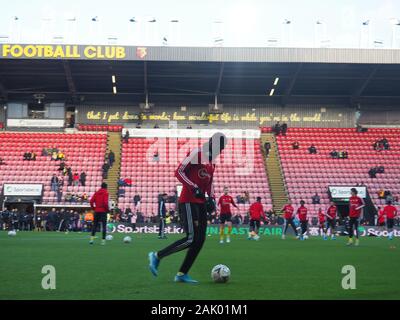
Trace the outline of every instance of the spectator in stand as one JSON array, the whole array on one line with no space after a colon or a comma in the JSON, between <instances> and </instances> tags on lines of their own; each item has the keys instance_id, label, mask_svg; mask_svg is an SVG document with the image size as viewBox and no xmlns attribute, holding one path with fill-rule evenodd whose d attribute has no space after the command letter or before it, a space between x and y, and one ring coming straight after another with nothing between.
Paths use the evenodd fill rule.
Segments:
<instances>
[{"instance_id":1,"label":"spectator in stand","mask_svg":"<svg viewBox=\"0 0 400 320\"><path fill-rule=\"evenodd\" d=\"M53 161L57 161L58 159L58 153L54 151L53 151L51 156L51 160Z\"/></svg>"},{"instance_id":2,"label":"spectator in stand","mask_svg":"<svg viewBox=\"0 0 400 320\"><path fill-rule=\"evenodd\" d=\"M389 150L390 148L390 146L388 141L385 137L380 141L383 146L384 150Z\"/></svg>"},{"instance_id":3,"label":"spectator in stand","mask_svg":"<svg viewBox=\"0 0 400 320\"><path fill-rule=\"evenodd\" d=\"M286 123L283 123L281 127L281 131L283 136L286 136L287 130L288 127Z\"/></svg>"},{"instance_id":4,"label":"spectator in stand","mask_svg":"<svg viewBox=\"0 0 400 320\"><path fill-rule=\"evenodd\" d=\"M125 186L129 186L128 187L132 186L133 181L131 181L133 180L129 178L125 178L124 181Z\"/></svg>"},{"instance_id":5,"label":"spectator in stand","mask_svg":"<svg viewBox=\"0 0 400 320\"><path fill-rule=\"evenodd\" d=\"M331 151L330 154L331 158L335 159L339 158L339 153L335 150Z\"/></svg>"},{"instance_id":6,"label":"spectator in stand","mask_svg":"<svg viewBox=\"0 0 400 320\"><path fill-rule=\"evenodd\" d=\"M245 202L244 197L241 195L237 195L236 198L236 202L239 204L244 204Z\"/></svg>"},{"instance_id":7,"label":"spectator in stand","mask_svg":"<svg viewBox=\"0 0 400 320\"><path fill-rule=\"evenodd\" d=\"M385 191L382 189L378 191L378 198L381 199L385 199Z\"/></svg>"},{"instance_id":8,"label":"spectator in stand","mask_svg":"<svg viewBox=\"0 0 400 320\"><path fill-rule=\"evenodd\" d=\"M320 197L317 192L313 197L312 195L312 204L320 204Z\"/></svg>"},{"instance_id":9,"label":"spectator in stand","mask_svg":"<svg viewBox=\"0 0 400 320\"><path fill-rule=\"evenodd\" d=\"M159 162L159 153L157 149L153 155L153 161L155 162Z\"/></svg>"},{"instance_id":10,"label":"spectator in stand","mask_svg":"<svg viewBox=\"0 0 400 320\"><path fill-rule=\"evenodd\" d=\"M248 203L249 205L250 201L250 196L248 191L245 191L244 194L243 199L244 197L244 203Z\"/></svg>"},{"instance_id":11,"label":"spectator in stand","mask_svg":"<svg viewBox=\"0 0 400 320\"><path fill-rule=\"evenodd\" d=\"M0 157L0 165L5 165L6 164L3 159L3 158Z\"/></svg>"},{"instance_id":12,"label":"spectator in stand","mask_svg":"<svg viewBox=\"0 0 400 320\"><path fill-rule=\"evenodd\" d=\"M125 195L125 189L121 188L118 189L118 195L117 193L118 197L123 197L124 199Z\"/></svg>"},{"instance_id":13,"label":"spectator in stand","mask_svg":"<svg viewBox=\"0 0 400 320\"><path fill-rule=\"evenodd\" d=\"M138 212L138 211L140 207L141 198L139 194L135 194L134 198L133 199L134 204L136 212Z\"/></svg>"},{"instance_id":14,"label":"spectator in stand","mask_svg":"<svg viewBox=\"0 0 400 320\"><path fill-rule=\"evenodd\" d=\"M65 167L65 163L63 160L60 164L59 168L56 170L64 172Z\"/></svg>"},{"instance_id":15,"label":"spectator in stand","mask_svg":"<svg viewBox=\"0 0 400 320\"><path fill-rule=\"evenodd\" d=\"M79 183L80 177L78 173L79 172L75 172L75 174L73 176L73 185L75 186L79 186Z\"/></svg>"},{"instance_id":16,"label":"spectator in stand","mask_svg":"<svg viewBox=\"0 0 400 320\"><path fill-rule=\"evenodd\" d=\"M109 161L110 167L112 167L114 162L115 162L115 153L111 150L109 153L108 157Z\"/></svg>"},{"instance_id":17,"label":"spectator in stand","mask_svg":"<svg viewBox=\"0 0 400 320\"><path fill-rule=\"evenodd\" d=\"M68 176L68 186L72 186L74 179L72 172L73 171L69 171Z\"/></svg>"},{"instance_id":18,"label":"spectator in stand","mask_svg":"<svg viewBox=\"0 0 400 320\"><path fill-rule=\"evenodd\" d=\"M124 142L127 143L128 143L129 139L129 130L126 130L124 137Z\"/></svg>"},{"instance_id":19,"label":"spectator in stand","mask_svg":"<svg viewBox=\"0 0 400 320\"><path fill-rule=\"evenodd\" d=\"M57 192L55 191L57 191L58 183L59 185L59 180L57 176L55 175L57 174L53 174L53 175L51 179L51 191Z\"/></svg>"},{"instance_id":20,"label":"spectator in stand","mask_svg":"<svg viewBox=\"0 0 400 320\"><path fill-rule=\"evenodd\" d=\"M267 159L268 158L271 147L271 144L269 142L265 142L264 147L266 155Z\"/></svg>"},{"instance_id":21,"label":"spectator in stand","mask_svg":"<svg viewBox=\"0 0 400 320\"><path fill-rule=\"evenodd\" d=\"M86 174L83 170L83 172L81 172L80 177L80 182L82 186L85 186L86 182Z\"/></svg>"},{"instance_id":22,"label":"spectator in stand","mask_svg":"<svg viewBox=\"0 0 400 320\"><path fill-rule=\"evenodd\" d=\"M308 150L309 150L309 153L312 154L317 154L317 150L315 146L313 145L311 145Z\"/></svg>"},{"instance_id":23,"label":"spectator in stand","mask_svg":"<svg viewBox=\"0 0 400 320\"><path fill-rule=\"evenodd\" d=\"M155 124L154 127L154 129L158 129L159 128L158 124Z\"/></svg>"},{"instance_id":24,"label":"spectator in stand","mask_svg":"<svg viewBox=\"0 0 400 320\"><path fill-rule=\"evenodd\" d=\"M120 178L118 181L118 186L123 187L121 186L126 186L126 183L124 179Z\"/></svg>"},{"instance_id":25,"label":"spectator in stand","mask_svg":"<svg viewBox=\"0 0 400 320\"><path fill-rule=\"evenodd\" d=\"M189 125L188 124L187 129L192 129L192 127L193 126Z\"/></svg>"},{"instance_id":26,"label":"spectator in stand","mask_svg":"<svg viewBox=\"0 0 400 320\"><path fill-rule=\"evenodd\" d=\"M274 131L275 135L279 135L281 132L281 126L279 121L273 126L272 131L273 133Z\"/></svg>"},{"instance_id":27,"label":"spectator in stand","mask_svg":"<svg viewBox=\"0 0 400 320\"><path fill-rule=\"evenodd\" d=\"M299 143L300 142L297 141L293 142L292 147L294 150L300 149L299 148Z\"/></svg>"},{"instance_id":28,"label":"spectator in stand","mask_svg":"<svg viewBox=\"0 0 400 320\"><path fill-rule=\"evenodd\" d=\"M376 168L371 168L368 172L370 178L376 178L377 171Z\"/></svg>"},{"instance_id":29,"label":"spectator in stand","mask_svg":"<svg viewBox=\"0 0 400 320\"><path fill-rule=\"evenodd\" d=\"M59 204L62 200L63 186L59 184L58 186L57 193L57 201Z\"/></svg>"},{"instance_id":30,"label":"spectator in stand","mask_svg":"<svg viewBox=\"0 0 400 320\"><path fill-rule=\"evenodd\" d=\"M105 161L102 167L103 177L103 179L107 179L108 175L108 170L109 172L110 167L109 163L106 161Z\"/></svg>"},{"instance_id":31,"label":"spectator in stand","mask_svg":"<svg viewBox=\"0 0 400 320\"><path fill-rule=\"evenodd\" d=\"M57 160L58 160L62 161L65 160L65 154L63 152L59 151L57 155Z\"/></svg>"},{"instance_id":32,"label":"spectator in stand","mask_svg":"<svg viewBox=\"0 0 400 320\"><path fill-rule=\"evenodd\" d=\"M49 154L48 155L48 150L45 148L43 148L41 152L41 156L48 156Z\"/></svg>"}]
</instances>

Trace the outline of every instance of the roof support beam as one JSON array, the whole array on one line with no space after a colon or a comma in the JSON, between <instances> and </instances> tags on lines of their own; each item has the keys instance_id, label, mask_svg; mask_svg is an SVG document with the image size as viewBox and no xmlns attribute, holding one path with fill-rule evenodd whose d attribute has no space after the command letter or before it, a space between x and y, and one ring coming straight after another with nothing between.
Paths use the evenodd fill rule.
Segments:
<instances>
[{"instance_id":1,"label":"roof support beam","mask_svg":"<svg viewBox=\"0 0 400 320\"><path fill-rule=\"evenodd\" d=\"M72 74L70 66L69 61L65 60L63 62L64 72L65 70L65 75L67 82L68 88L73 100L77 97L77 93L75 84L73 80Z\"/></svg>"},{"instance_id":2,"label":"roof support beam","mask_svg":"<svg viewBox=\"0 0 400 320\"><path fill-rule=\"evenodd\" d=\"M298 78L298 76L301 71L303 65L304 64L300 63L297 68L289 84L285 90L284 94L282 98L282 106L284 106L287 104L290 97L293 89Z\"/></svg>"},{"instance_id":3,"label":"roof support beam","mask_svg":"<svg viewBox=\"0 0 400 320\"><path fill-rule=\"evenodd\" d=\"M355 101L360 98L364 91L376 74L380 67L379 65L375 65L371 70L368 76L353 93L351 99L353 101Z\"/></svg>"},{"instance_id":4,"label":"roof support beam","mask_svg":"<svg viewBox=\"0 0 400 320\"><path fill-rule=\"evenodd\" d=\"M222 81L224 69L225 64L223 61L220 66L218 80L215 92L215 96L218 96L219 95Z\"/></svg>"},{"instance_id":5,"label":"roof support beam","mask_svg":"<svg viewBox=\"0 0 400 320\"><path fill-rule=\"evenodd\" d=\"M145 60L144 65L144 93L147 97L148 91L148 76L147 67L147 63Z\"/></svg>"}]
</instances>

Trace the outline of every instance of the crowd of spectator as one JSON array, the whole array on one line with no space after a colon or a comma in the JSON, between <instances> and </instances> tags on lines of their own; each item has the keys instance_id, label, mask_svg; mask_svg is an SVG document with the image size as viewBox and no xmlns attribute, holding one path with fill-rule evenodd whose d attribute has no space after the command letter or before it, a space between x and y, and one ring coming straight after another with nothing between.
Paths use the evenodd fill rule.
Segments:
<instances>
[{"instance_id":1,"label":"crowd of spectator","mask_svg":"<svg viewBox=\"0 0 400 320\"><path fill-rule=\"evenodd\" d=\"M375 141L373 145L373 149L377 151L389 150L390 148L390 146L388 141L384 136L381 140Z\"/></svg>"},{"instance_id":2,"label":"crowd of spectator","mask_svg":"<svg viewBox=\"0 0 400 320\"><path fill-rule=\"evenodd\" d=\"M383 174L385 170L384 171L384 166L379 166L371 168L368 172L370 178L376 178L376 175L379 174Z\"/></svg>"},{"instance_id":3,"label":"crowd of spectator","mask_svg":"<svg viewBox=\"0 0 400 320\"><path fill-rule=\"evenodd\" d=\"M25 152L23 156L23 160L31 161L35 161L37 156L37 154L33 151L29 151L31 152Z\"/></svg>"},{"instance_id":4,"label":"crowd of spectator","mask_svg":"<svg viewBox=\"0 0 400 320\"><path fill-rule=\"evenodd\" d=\"M283 134L281 135L286 136L287 131L288 127L286 123L280 124L279 120L275 125L273 125L271 129L272 131L275 135L278 135Z\"/></svg>"},{"instance_id":5,"label":"crowd of spectator","mask_svg":"<svg viewBox=\"0 0 400 320\"><path fill-rule=\"evenodd\" d=\"M348 159L348 152L346 151L340 151L332 150L330 153L331 158L336 159Z\"/></svg>"}]
</instances>

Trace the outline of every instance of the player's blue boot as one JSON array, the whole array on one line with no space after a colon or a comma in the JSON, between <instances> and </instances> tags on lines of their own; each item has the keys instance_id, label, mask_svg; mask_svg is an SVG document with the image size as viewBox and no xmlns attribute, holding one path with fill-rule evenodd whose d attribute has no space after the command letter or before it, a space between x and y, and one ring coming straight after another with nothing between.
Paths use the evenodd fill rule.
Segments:
<instances>
[{"instance_id":1,"label":"player's blue boot","mask_svg":"<svg viewBox=\"0 0 400 320\"><path fill-rule=\"evenodd\" d=\"M158 268L160 260L159 260L154 252L150 252L148 255L149 261L149 268L151 272L154 276L157 276L158 274Z\"/></svg>"},{"instance_id":2,"label":"player's blue boot","mask_svg":"<svg viewBox=\"0 0 400 320\"><path fill-rule=\"evenodd\" d=\"M304 240L303 234L302 236L301 234L299 239L302 241Z\"/></svg>"},{"instance_id":3,"label":"player's blue boot","mask_svg":"<svg viewBox=\"0 0 400 320\"><path fill-rule=\"evenodd\" d=\"M389 236L388 237L389 240L393 240L393 236L391 235Z\"/></svg>"},{"instance_id":4,"label":"player's blue boot","mask_svg":"<svg viewBox=\"0 0 400 320\"><path fill-rule=\"evenodd\" d=\"M323 237L323 240L327 240L327 236L325 234Z\"/></svg>"},{"instance_id":5,"label":"player's blue boot","mask_svg":"<svg viewBox=\"0 0 400 320\"><path fill-rule=\"evenodd\" d=\"M336 238L337 237L333 236L332 235L331 240L336 240Z\"/></svg>"},{"instance_id":6,"label":"player's blue boot","mask_svg":"<svg viewBox=\"0 0 400 320\"><path fill-rule=\"evenodd\" d=\"M180 282L193 284L197 284L198 282L199 281L192 279L188 274L184 274L182 275L176 275L174 279L175 282Z\"/></svg>"}]
</instances>

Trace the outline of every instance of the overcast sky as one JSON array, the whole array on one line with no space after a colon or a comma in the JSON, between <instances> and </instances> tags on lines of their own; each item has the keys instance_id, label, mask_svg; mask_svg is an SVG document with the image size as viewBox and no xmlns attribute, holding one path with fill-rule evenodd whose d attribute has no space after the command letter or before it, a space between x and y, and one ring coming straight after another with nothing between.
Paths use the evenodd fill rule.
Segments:
<instances>
[{"instance_id":1,"label":"overcast sky","mask_svg":"<svg viewBox=\"0 0 400 320\"><path fill-rule=\"evenodd\" d=\"M66 1L34 0L1 0L0 21L0 41L28 43L54 43L58 41L66 43L101 44L116 43L126 45L166 45L194 46L211 46L219 43L225 46L281 46L304 47L320 46L345 47L374 46L374 41L383 42L384 47L392 47L393 29L397 31L394 35L396 48L400 48L400 26L392 26L389 19L400 18L400 0L249 0L245 1L193 0L111 0L70 0ZM369 20L369 26L362 26L362 22ZM91 18L98 16L98 22L92 22ZM290 24L283 24L284 19L291 20ZM133 16L137 22L128 22ZM156 22L148 22L154 17ZM318 19L322 24L315 24ZM180 20L174 23L169 21Z\"/></svg>"}]
</instances>

